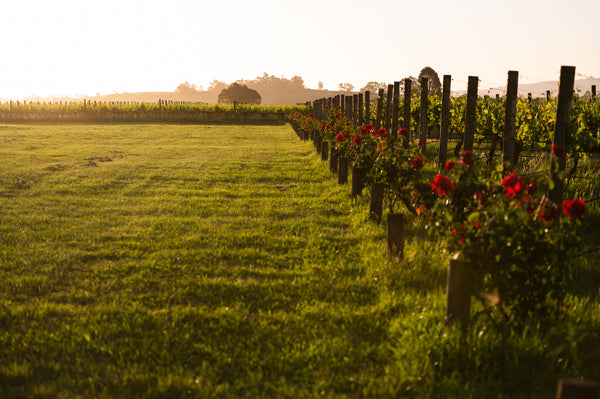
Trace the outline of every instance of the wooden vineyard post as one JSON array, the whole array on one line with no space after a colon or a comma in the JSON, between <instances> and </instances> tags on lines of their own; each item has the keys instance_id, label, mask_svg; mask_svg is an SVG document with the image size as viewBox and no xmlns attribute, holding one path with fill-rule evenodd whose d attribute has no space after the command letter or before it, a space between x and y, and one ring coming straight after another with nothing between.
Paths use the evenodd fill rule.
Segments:
<instances>
[{"instance_id":1,"label":"wooden vineyard post","mask_svg":"<svg viewBox=\"0 0 600 399\"><path fill-rule=\"evenodd\" d=\"M364 187L365 175L365 168L352 167L351 178L352 178L351 183L351 198L355 198L360 195Z\"/></svg>"},{"instance_id":2,"label":"wooden vineyard post","mask_svg":"<svg viewBox=\"0 0 600 399\"><path fill-rule=\"evenodd\" d=\"M518 96L518 71L509 71L508 73L507 92L505 106L505 118L503 144L503 163L505 171L513 168L516 162L515 155L516 120Z\"/></svg>"},{"instance_id":3,"label":"wooden vineyard post","mask_svg":"<svg viewBox=\"0 0 600 399\"><path fill-rule=\"evenodd\" d=\"M595 100L596 96L596 85L592 85L591 88L592 99Z\"/></svg>"},{"instance_id":4,"label":"wooden vineyard post","mask_svg":"<svg viewBox=\"0 0 600 399\"><path fill-rule=\"evenodd\" d=\"M404 244L404 218L402 214L398 213L388 213L387 218L386 233L388 253L391 258L395 260L401 260L403 256Z\"/></svg>"},{"instance_id":5,"label":"wooden vineyard post","mask_svg":"<svg viewBox=\"0 0 600 399\"><path fill-rule=\"evenodd\" d=\"M546 92L546 100L548 103L551 99L551 92L552 91L548 90Z\"/></svg>"},{"instance_id":6,"label":"wooden vineyard post","mask_svg":"<svg viewBox=\"0 0 600 399\"><path fill-rule=\"evenodd\" d=\"M315 147L318 154L321 154L322 150L321 151L323 140L319 133L315 130L314 132L315 138Z\"/></svg>"},{"instance_id":7,"label":"wooden vineyard post","mask_svg":"<svg viewBox=\"0 0 600 399\"><path fill-rule=\"evenodd\" d=\"M391 123L391 112L393 97L393 85L388 85L388 89L387 96L385 113L384 122L384 127L386 130L386 132L389 132L391 127L390 125Z\"/></svg>"},{"instance_id":8,"label":"wooden vineyard post","mask_svg":"<svg viewBox=\"0 0 600 399\"><path fill-rule=\"evenodd\" d=\"M420 110L419 133L419 146L421 154L425 154L426 150L426 144L428 133L428 78L424 76L421 80L421 93Z\"/></svg>"},{"instance_id":9,"label":"wooden vineyard post","mask_svg":"<svg viewBox=\"0 0 600 399\"><path fill-rule=\"evenodd\" d=\"M376 116L375 127L378 131L381 126L382 113L384 92L384 89L379 89L379 92L377 104Z\"/></svg>"},{"instance_id":10,"label":"wooden vineyard post","mask_svg":"<svg viewBox=\"0 0 600 399\"><path fill-rule=\"evenodd\" d=\"M339 160L338 157L339 157L338 152L334 145L334 143L332 143L331 152L330 150L329 168L332 173L336 173L337 171L338 164Z\"/></svg>"},{"instance_id":11,"label":"wooden vineyard post","mask_svg":"<svg viewBox=\"0 0 600 399\"><path fill-rule=\"evenodd\" d=\"M383 205L383 201L384 187L382 183L372 183L371 186L370 211L370 219L376 223L380 223L382 217Z\"/></svg>"},{"instance_id":12,"label":"wooden vineyard post","mask_svg":"<svg viewBox=\"0 0 600 399\"><path fill-rule=\"evenodd\" d=\"M407 149L409 148L410 138L410 124L411 98L412 94L411 90L412 86L412 81L407 77L404 82L404 101L403 118L403 122L402 127L406 129L406 133L404 137L403 143L403 147Z\"/></svg>"},{"instance_id":13,"label":"wooden vineyard post","mask_svg":"<svg viewBox=\"0 0 600 399\"><path fill-rule=\"evenodd\" d=\"M600 393L599 384L595 382L572 378L566 378L559 381L558 385L556 399L598 399Z\"/></svg>"},{"instance_id":14,"label":"wooden vineyard post","mask_svg":"<svg viewBox=\"0 0 600 399\"><path fill-rule=\"evenodd\" d=\"M464 151L473 151L474 137L476 130L476 120L478 84L478 77L474 76L469 76L468 81L467 98L465 122L465 132L463 142L463 147Z\"/></svg>"},{"instance_id":15,"label":"wooden vineyard post","mask_svg":"<svg viewBox=\"0 0 600 399\"><path fill-rule=\"evenodd\" d=\"M323 161L327 161L328 159L329 148L328 143L329 145L328 141L324 140L322 140L321 149L321 158Z\"/></svg>"},{"instance_id":16,"label":"wooden vineyard post","mask_svg":"<svg viewBox=\"0 0 600 399\"><path fill-rule=\"evenodd\" d=\"M562 156L552 155L553 160L550 172L550 177L554 185L553 189L549 193L550 200L556 204L561 203L564 186L564 173L566 165L566 139L570 121L570 115L574 84L575 70L575 66L562 66L560 75L558 99L555 128L553 142L553 147L558 148L562 148Z\"/></svg>"},{"instance_id":17,"label":"wooden vineyard post","mask_svg":"<svg viewBox=\"0 0 600 399\"><path fill-rule=\"evenodd\" d=\"M358 96L358 122L359 126L363 126L364 124L364 104L363 93L359 93Z\"/></svg>"},{"instance_id":18,"label":"wooden vineyard post","mask_svg":"<svg viewBox=\"0 0 600 399\"><path fill-rule=\"evenodd\" d=\"M345 95L341 94L340 95L340 104L341 108L340 113L345 113Z\"/></svg>"},{"instance_id":19,"label":"wooden vineyard post","mask_svg":"<svg viewBox=\"0 0 600 399\"><path fill-rule=\"evenodd\" d=\"M364 95L365 97L364 101L365 103L365 115L364 122L365 124L369 124L371 123L370 114L370 107L371 103L370 96L370 91L365 91Z\"/></svg>"},{"instance_id":20,"label":"wooden vineyard post","mask_svg":"<svg viewBox=\"0 0 600 399\"><path fill-rule=\"evenodd\" d=\"M470 302L472 287L472 274L470 266L468 263L458 259L457 255L454 255L449 262L447 278L447 303L445 319L446 326L451 326L458 320L464 329L469 324L470 318Z\"/></svg>"},{"instance_id":21,"label":"wooden vineyard post","mask_svg":"<svg viewBox=\"0 0 600 399\"><path fill-rule=\"evenodd\" d=\"M395 81L393 87L393 99L392 120L391 133L390 138L391 136L393 142L396 143L399 126L399 99L400 81Z\"/></svg>"},{"instance_id":22,"label":"wooden vineyard post","mask_svg":"<svg viewBox=\"0 0 600 399\"><path fill-rule=\"evenodd\" d=\"M345 114L349 120L352 120L352 113L353 115L352 106L353 98L350 96L345 96Z\"/></svg>"},{"instance_id":23,"label":"wooden vineyard post","mask_svg":"<svg viewBox=\"0 0 600 399\"><path fill-rule=\"evenodd\" d=\"M338 184L345 184L347 183L348 175L348 159L345 157L339 157L338 170Z\"/></svg>"},{"instance_id":24,"label":"wooden vineyard post","mask_svg":"<svg viewBox=\"0 0 600 399\"><path fill-rule=\"evenodd\" d=\"M441 108L440 133L440 138L438 160L438 169L443 170L445 166L447 157L447 148L449 128L451 83L451 75L444 75L443 78L442 103Z\"/></svg>"},{"instance_id":25,"label":"wooden vineyard post","mask_svg":"<svg viewBox=\"0 0 600 399\"><path fill-rule=\"evenodd\" d=\"M353 105L352 120L355 127L358 123L358 95L356 94L354 94L352 98L353 100Z\"/></svg>"}]
</instances>

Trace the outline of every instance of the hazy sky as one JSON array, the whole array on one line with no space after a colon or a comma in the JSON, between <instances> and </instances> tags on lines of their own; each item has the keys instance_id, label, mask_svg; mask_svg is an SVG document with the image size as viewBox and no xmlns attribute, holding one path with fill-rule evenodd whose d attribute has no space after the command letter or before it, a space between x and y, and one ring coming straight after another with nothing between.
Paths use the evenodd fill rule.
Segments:
<instances>
[{"instance_id":1,"label":"hazy sky","mask_svg":"<svg viewBox=\"0 0 600 399\"><path fill-rule=\"evenodd\" d=\"M431 66L441 75L452 74L454 89L463 85L469 75L480 76L482 87L506 85L507 70L519 70L521 83L558 79L560 65L576 65L578 73L600 78L600 0L361 0L138 0L4 0L0 12L1 57L0 62L0 98L17 98L29 95L76 94L90 95L142 91L172 91L184 81L207 87L214 78L230 83L240 78L253 79L265 72L280 77L301 76L308 87L315 88L321 80L327 89L336 89L339 82L350 82L359 89L369 81L394 82L410 75L417 76L422 67Z\"/></svg>"}]
</instances>

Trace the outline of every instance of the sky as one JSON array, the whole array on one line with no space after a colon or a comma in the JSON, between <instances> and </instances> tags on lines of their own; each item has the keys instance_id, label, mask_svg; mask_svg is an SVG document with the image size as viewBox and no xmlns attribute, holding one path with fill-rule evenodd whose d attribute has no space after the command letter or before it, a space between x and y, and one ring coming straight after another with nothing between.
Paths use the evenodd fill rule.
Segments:
<instances>
[{"instance_id":1,"label":"sky","mask_svg":"<svg viewBox=\"0 0 600 399\"><path fill-rule=\"evenodd\" d=\"M55 95L89 95L147 91L172 91L184 81L207 88L214 79L231 83L239 79L251 80L266 73L279 77L302 76L307 87L316 89L320 80L326 89L336 90L339 83L349 82L358 89L373 81L390 83L411 76L417 76L423 67L431 66L439 75L452 74L452 90L464 88L469 76L479 76L480 88L506 86L508 70L519 70L520 83L558 80L561 65L576 65L578 77L600 77L600 0L412 0L305 0L301 1L269 0L5 0L0 11L0 98L18 99L33 95L44 97Z\"/></svg>"}]
</instances>

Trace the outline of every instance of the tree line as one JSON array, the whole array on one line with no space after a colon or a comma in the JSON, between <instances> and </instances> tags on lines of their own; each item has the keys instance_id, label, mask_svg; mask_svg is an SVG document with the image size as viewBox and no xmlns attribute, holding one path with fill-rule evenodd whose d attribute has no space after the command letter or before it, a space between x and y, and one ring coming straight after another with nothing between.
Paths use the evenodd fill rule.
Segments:
<instances>
[{"instance_id":1,"label":"tree line","mask_svg":"<svg viewBox=\"0 0 600 399\"><path fill-rule=\"evenodd\" d=\"M319 82L318 89L311 89L306 87L303 79L299 76L294 76L289 79L277 77L266 73L252 80L241 79L230 84L219 80L213 80L206 90L201 86L197 86L186 81L176 88L175 93L191 98L196 98L200 101L210 103L230 103L265 104L270 105L293 104L311 101L318 98L330 96L344 92L355 92L355 87L349 83L340 83L337 91L324 90L323 83ZM410 76L413 90L420 90L421 77L427 77L429 84L429 92L433 94L441 94L441 84L438 74L430 67L424 67L417 78ZM359 92L371 91L376 94L380 88L387 89L388 83L371 81L361 88Z\"/></svg>"}]
</instances>

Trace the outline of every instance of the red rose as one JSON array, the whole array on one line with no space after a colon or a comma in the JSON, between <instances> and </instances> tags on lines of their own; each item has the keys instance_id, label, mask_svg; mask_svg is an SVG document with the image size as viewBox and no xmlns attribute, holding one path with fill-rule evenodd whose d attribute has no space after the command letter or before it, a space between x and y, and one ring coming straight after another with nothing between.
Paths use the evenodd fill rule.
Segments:
<instances>
[{"instance_id":1,"label":"red rose","mask_svg":"<svg viewBox=\"0 0 600 399\"><path fill-rule=\"evenodd\" d=\"M525 190L524 179L515 175L516 174L512 173L504 178L501 184L506 190L505 194L507 198L512 199L516 198L518 195L522 194Z\"/></svg>"},{"instance_id":2,"label":"red rose","mask_svg":"<svg viewBox=\"0 0 600 399\"><path fill-rule=\"evenodd\" d=\"M530 195L533 195L537 190L537 185L535 181L530 181L529 185L527 189L527 190Z\"/></svg>"},{"instance_id":3,"label":"red rose","mask_svg":"<svg viewBox=\"0 0 600 399\"><path fill-rule=\"evenodd\" d=\"M446 176L442 175L438 175L434 178L434 182L430 182L430 186L436 191L439 196L443 196L447 194L455 189L453 184L451 180Z\"/></svg>"},{"instance_id":4,"label":"red rose","mask_svg":"<svg viewBox=\"0 0 600 399\"><path fill-rule=\"evenodd\" d=\"M449 171L453 171L455 166L455 165L454 161L448 161L445 166L445 169Z\"/></svg>"},{"instance_id":5,"label":"red rose","mask_svg":"<svg viewBox=\"0 0 600 399\"><path fill-rule=\"evenodd\" d=\"M361 144L362 140L362 136L360 135L356 135L353 139L353 143L358 146Z\"/></svg>"},{"instance_id":6,"label":"red rose","mask_svg":"<svg viewBox=\"0 0 600 399\"><path fill-rule=\"evenodd\" d=\"M422 158L420 157L418 157L413 159L412 164L413 169L417 170L417 171L421 170L424 166L424 162Z\"/></svg>"},{"instance_id":7,"label":"red rose","mask_svg":"<svg viewBox=\"0 0 600 399\"><path fill-rule=\"evenodd\" d=\"M570 201L563 201L563 210L566 216L570 218L583 218L585 211L585 202L580 199L574 199Z\"/></svg>"},{"instance_id":8,"label":"red rose","mask_svg":"<svg viewBox=\"0 0 600 399\"><path fill-rule=\"evenodd\" d=\"M398 135L403 137L407 135L407 129L405 128L400 128L398 131Z\"/></svg>"}]
</instances>

